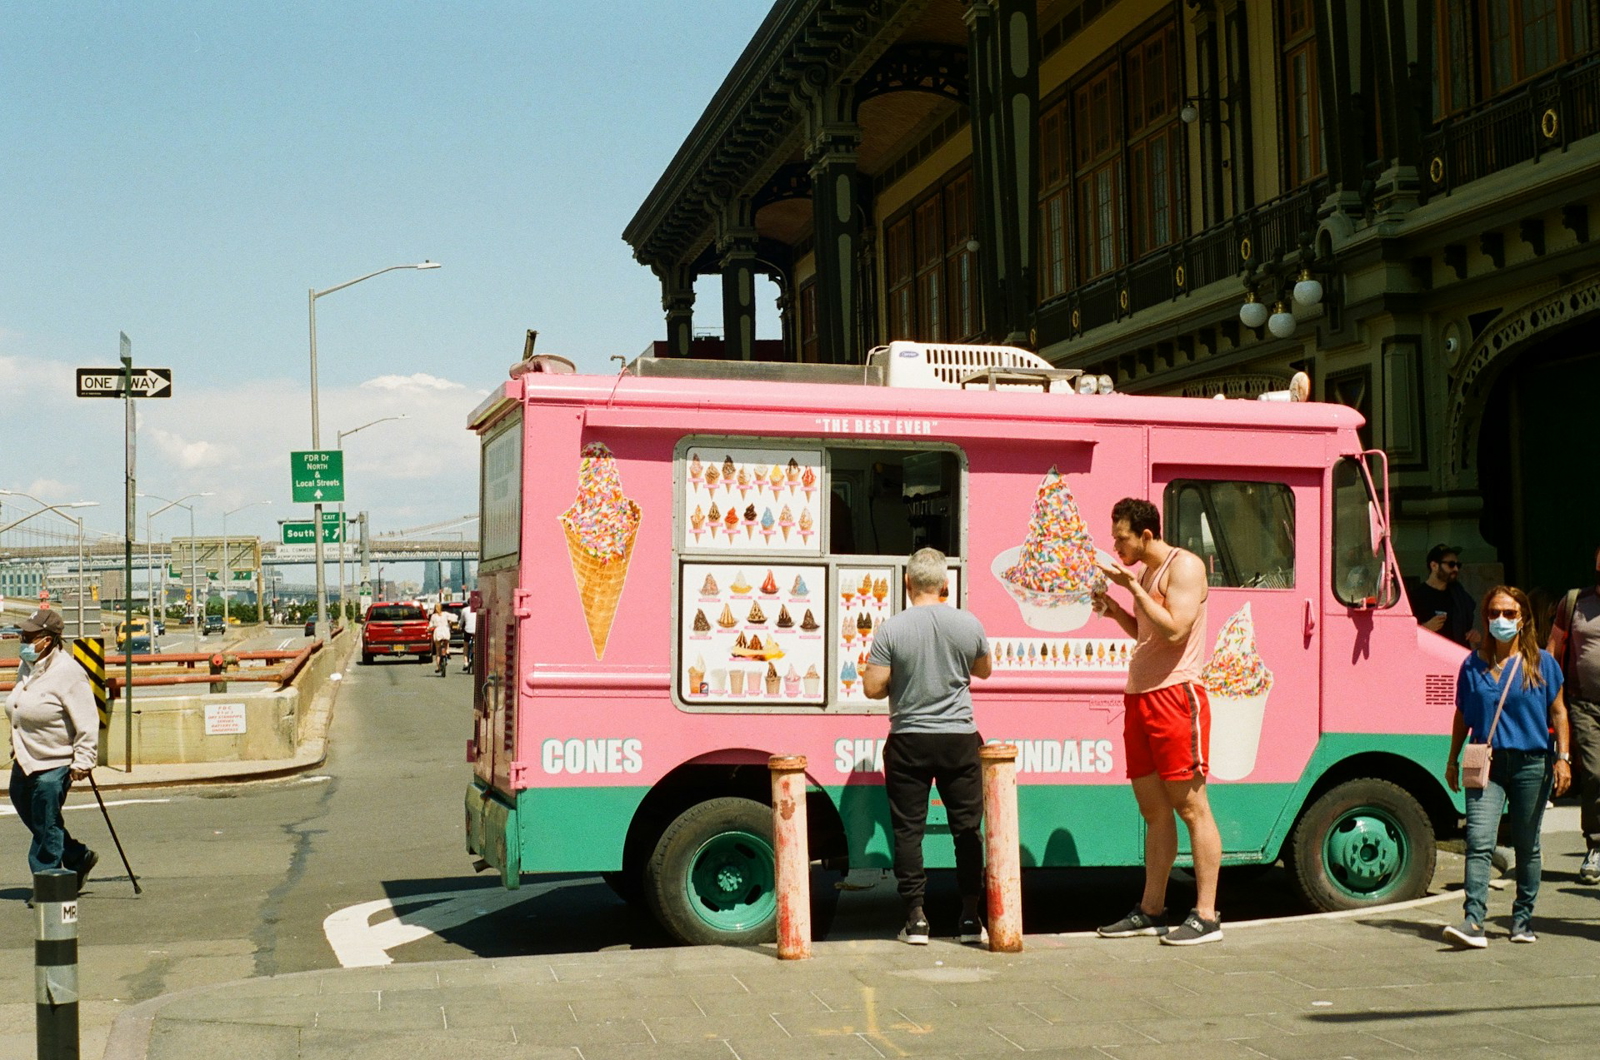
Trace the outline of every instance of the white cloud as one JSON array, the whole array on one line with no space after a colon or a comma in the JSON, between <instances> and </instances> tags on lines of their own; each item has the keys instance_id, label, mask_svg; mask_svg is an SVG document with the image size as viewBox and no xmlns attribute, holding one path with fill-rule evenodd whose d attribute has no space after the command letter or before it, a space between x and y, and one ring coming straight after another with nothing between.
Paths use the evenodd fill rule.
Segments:
<instances>
[{"instance_id":1,"label":"white cloud","mask_svg":"<svg viewBox=\"0 0 1600 1060\"><path fill-rule=\"evenodd\" d=\"M383 390L453 390L466 389L462 384L423 373L416 373L408 376L388 375L376 377L361 384L361 388Z\"/></svg>"},{"instance_id":2,"label":"white cloud","mask_svg":"<svg viewBox=\"0 0 1600 1060\"><path fill-rule=\"evenodd\" d=\"M204 491L213 495L194 501L197 533L220 534L222 512L251 505L228 518L228 533L276 538L278 520L309 518L309 507L290 503L289 452L310 448L309 397L303 381L253 373L251 366L219 363L214 371L177 376L172 398L139 401L137 490L173 500ZM451 519L477 509L478 446L466 420L488 391L427 372L381 375L358 384L321 387L319 397L322 447L332 448L345 430L344 440L348 511L369 511L371 533L391 532ZM0 488L23 490L49 501L97 500L102 506L84 513L92 527L114 528L122 522L123 470L123 409L120 401L76 399L71 363L15 353L20 344L9 333L0 336L0 391L6 395L0 434ZM162 536L189 533L187 513L178 508L155 520L151 531ZM60 441L42 452L31 442L33 425L48 421ZM146 513L162 502L141 501L137 524L142 535Z\"/></svg>"}]
</instances>

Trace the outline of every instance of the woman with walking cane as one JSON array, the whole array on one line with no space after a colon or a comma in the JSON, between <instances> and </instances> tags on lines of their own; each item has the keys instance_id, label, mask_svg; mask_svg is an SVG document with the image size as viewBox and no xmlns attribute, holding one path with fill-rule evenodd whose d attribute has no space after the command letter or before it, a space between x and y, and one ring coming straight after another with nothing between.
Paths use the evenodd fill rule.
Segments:
<instances>
[{"instance_id":1,"label":"woman with walking cane","mask_svg":"<svg viewBox=\"0 0 1600 1060\"><path fill-rule=\"evenodd\" d=\"M10 725L13 760L9 788L10 801L32 837L28 858L32 873L61 868L76 872L80 891L98 860L97 854L68 833L61 813L72 782L87 779L97 760L98 723L96 701L88 676L63 647L63 621L59 611L39 609L20 623L22 646L18 680L4 703Z\"/></svg>"},{"instance_id":2,"label":"woman with walking cane","mask_svg":"<svg viewBox=\"0 0 1600 1060\"><path fill-rule=\"evenodd\" d=\"M1562 691L1562 671L1551 654L1539 648L1528 598L1520 589L1498 585L1485 595L1480 613L1482 625L1478 647L1462 662L1457 681L1455 718L1445 778L1453 792L1466 788L1466 850L1464 919L1443 929L1447 940L1457 946L1481 949L1489 945L1484 928L1491 856L1503 808L1509 806L1508 822L1515 851L1516 895L1512 908L1510 942L1535 943L1531 920L1541 880L1540 829L1549 794L1563 794L1570 783L1569 727ZM1457 763L1465 743L1466 756Z\"/></svg>"}]
</instances>

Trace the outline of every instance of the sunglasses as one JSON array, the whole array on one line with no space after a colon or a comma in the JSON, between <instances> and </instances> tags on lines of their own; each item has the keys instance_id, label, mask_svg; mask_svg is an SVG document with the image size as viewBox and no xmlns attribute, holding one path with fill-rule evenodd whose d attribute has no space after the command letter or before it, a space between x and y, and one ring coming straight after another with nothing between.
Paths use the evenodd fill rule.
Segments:
<instances>
[{"instance_id":1,"label":"sunglasses","mask_svg":"<svg viewBox=\"0 0 1600 1060\"><path fill-rule=\"evenodd\" d=\"M1485 610L1485 617L1489 619L1501 618L1516 619L1520 617L1520 608L1509 608L1497 609L1491 608Z\"/></svg>"},{"instance_id":2,"label":"sunglasses","mask_svg":"<svg viewBox=\"0 0 1600 1060\"><path fill-rule=\"evenodd\" d=\"M1453 569L1459 569L1462 564L1458 561L1440 561L1441 566Z\"/></svg>"}]
</instances>

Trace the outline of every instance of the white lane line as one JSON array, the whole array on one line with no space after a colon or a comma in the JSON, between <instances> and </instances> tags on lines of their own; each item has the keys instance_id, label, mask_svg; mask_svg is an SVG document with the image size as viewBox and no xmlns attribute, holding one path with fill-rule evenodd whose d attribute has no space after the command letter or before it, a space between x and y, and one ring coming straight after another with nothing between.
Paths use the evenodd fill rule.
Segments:
<instances>
[{"instance_id":1,"label":"white lane line","mask_svg":"<svg viewBox=\"0 0 1600 1060\"><path fill-rule=\"evenodd\" d=\"M285 650L289 648L295 638L291 637L282 640L279 644L277 650Z\"/></svg>"},{"instance_id":2,"label":"white lane line","mask_svg":"<svg viewBox=\"0 0 1600 1060\"><path fill-rule=\"evenodd\" d=\"M140 804L161 804L168 803L172 800L168 798L130 798L118 800L106 800L104 806L109 807ZM97 804L92 802L74 803L65 805L63 809L68 811L90 809L96 808ZM0 816L16 816L16 810L9 805L0 806Z\"/></svg>"},{"instance_id":3,"label":"white lane line","mask_svg":"<svg viewBox=\"0 0 1600 1060\"><path fill-rule=\"evenodd\" d=\"M323 922L325 936L343 968L386 966L394 962L387 950L461 925L519 903L567 887L592 884L592 879L552 882L513 890L475 889L467 892L453 891L383 899L342 908L329 915ZM405 911L373 925L372 918L400 906Z\"/></svg>"}]
</instances>

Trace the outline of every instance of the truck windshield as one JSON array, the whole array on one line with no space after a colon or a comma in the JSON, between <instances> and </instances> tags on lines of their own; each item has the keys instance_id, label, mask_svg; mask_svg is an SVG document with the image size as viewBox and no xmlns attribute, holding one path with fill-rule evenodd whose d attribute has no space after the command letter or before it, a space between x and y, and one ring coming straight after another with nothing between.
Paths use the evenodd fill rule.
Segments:
<instances>
[{"instance_id":1,"label":"truck windshield","mask_svg":"<svg viewBox=\"0 0 1600 1060\"><path fill-rule=\"evenodd\" d=\"M1376 500L1371 494L1357 457L1342 457L1333 469L1333 492L1332 563L1333 587L1336 598L1348 607L1389 608L1398 601L1398 583L1388 568L1379 542L1374 539Z\"/></svg>"}]
</instances>

